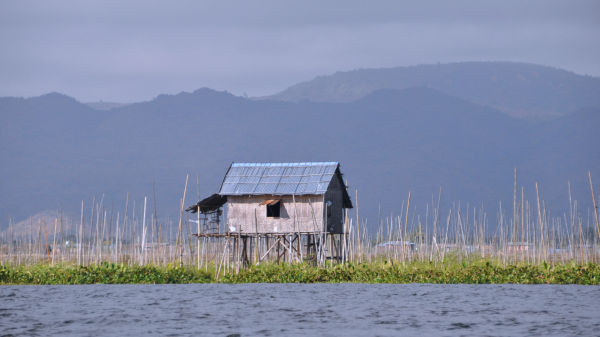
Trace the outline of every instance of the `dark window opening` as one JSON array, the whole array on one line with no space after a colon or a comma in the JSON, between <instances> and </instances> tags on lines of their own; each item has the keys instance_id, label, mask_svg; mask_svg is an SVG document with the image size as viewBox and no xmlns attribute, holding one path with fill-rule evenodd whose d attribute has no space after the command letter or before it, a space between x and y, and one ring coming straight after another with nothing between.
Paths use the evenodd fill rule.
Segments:
<instances>
[{"instance_id":1,"label":"dark window opening","mask_svg":"<svg viewBox=\"0 0 600 337\"><path fill-rule=\"evenodd\" d=\"M327 217L331 217L332 212L332 208L333 202L329 200L326 203Z\"/></svg>"},{"instance_id":2,"label":"dark window opening","mask_svg":"<svg viewBox=\"0 0 600 337\"><path fill-rule=\"evenodd\" d=\"M267 217L274 217L279 218L280 216L281 206L281 202L279 201L276 202L271 204L267 204L266 207L267 213Z\"/></svg>"}]
</instances>

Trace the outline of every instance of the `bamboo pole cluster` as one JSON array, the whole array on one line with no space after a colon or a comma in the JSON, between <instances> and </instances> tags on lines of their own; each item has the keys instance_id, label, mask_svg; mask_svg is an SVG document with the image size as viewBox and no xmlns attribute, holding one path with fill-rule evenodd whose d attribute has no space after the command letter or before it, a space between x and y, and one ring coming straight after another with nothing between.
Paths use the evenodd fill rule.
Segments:
<instances>
[{"instance_id":1,"label":"bamboo pole cluster","mask_svg":"<svg viewBox=\"0 0 600 337\"><path fill-rule=\"evenodd\" d=\"M60 264L95 265L105 262L130 265L195 266L200 269L214 270L217 276L267 261L286 263L307 262L325 266L335 263L375 263L379 262L406 263L417 261L443 263L449 259L458 260L481 258L496 260L504 264L523 263L600 263L600 223L597 200L593 186L592 175L588 172L589 186L594 206L592 210L580 210L568 184L569 210L561 215L551 213L541 195L540 186L536 183L533 201L526 198L524 187L518 188L515 169L514 178L512 211L499 203L496 219L489 219L485 208L457 203L447 209L441 210L442 189L420 213L411 201L411 192L403 202L398 214L380 215L374 224L369 224L368 219L359 217L358 191L355 191L355 215L346 210L344 228L345 234L331 235L324 233L289 233L276 236L258 235L244 239L240 234L223 237L199 237L201 218L193 219L183 210L187 191L187 177L177 221L158 219L154 195L154 209L150 210L148 196L137 202L127 195L123 209L107 208L102 197L87 204L82 200L80 217L77 223L60 213L30 221L26 226L9 225L8 229L0 233L0 261L3 265ZM225 233L226 229L217 227L216 232Z\"/></svg>"}]
</instances>

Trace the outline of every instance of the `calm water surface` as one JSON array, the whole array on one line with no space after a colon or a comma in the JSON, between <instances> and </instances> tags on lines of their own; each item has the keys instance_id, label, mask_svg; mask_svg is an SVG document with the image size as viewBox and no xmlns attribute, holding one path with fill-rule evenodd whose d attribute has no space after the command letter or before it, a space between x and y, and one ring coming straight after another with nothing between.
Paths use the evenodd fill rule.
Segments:
<instances>
[{"instance_id":1,"label":"calm water surface","mask_svg":"<svg viewBox=\"0 0 600 337\"><path fill-rule=\"evenodd\" d=\"M281 335L318 336L485 336L513 336L520 335L543 336L600 336L600 287L589 286L523 285L430 285L424 284L398 285L332 284L247 284L243 285L195 284L191 285L98 285L76 286L0 286L0 336L98 336L105 335L135 336L146 335L169 336L211 335L224 336L277 336Z\"/></svg>"}]
</instances>

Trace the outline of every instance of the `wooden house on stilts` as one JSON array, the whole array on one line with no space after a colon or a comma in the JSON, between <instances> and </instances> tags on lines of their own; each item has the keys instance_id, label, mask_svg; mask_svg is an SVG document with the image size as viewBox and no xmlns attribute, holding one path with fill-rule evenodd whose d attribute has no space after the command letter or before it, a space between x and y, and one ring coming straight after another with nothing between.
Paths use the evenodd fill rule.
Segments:
<instances>
[{"instance_id":1,"label":"wooden house on stilts","mask_svg":"<svg viewBox=\"0 0 600 337\"><path fill-rule=\"evenodd\" d=\"M202 228L219 228L219 217L222 212L221 207L225 206L226 219L223 230L207 230L197 233L198 238L219 238L229 249L228 258L246 265L250 263L259 263L267 259L281 261L294 261L311 260L320 264L329 259L343 261L347 253L347 237L348 231L347 218L345 210L353 207L338 162L304 162L300 163L233 163L229 168L223 180L219 193L200 201L186 210L200 213L205 221L216 222L217 226L203 226Z\"/></svg>"}]
</instances>

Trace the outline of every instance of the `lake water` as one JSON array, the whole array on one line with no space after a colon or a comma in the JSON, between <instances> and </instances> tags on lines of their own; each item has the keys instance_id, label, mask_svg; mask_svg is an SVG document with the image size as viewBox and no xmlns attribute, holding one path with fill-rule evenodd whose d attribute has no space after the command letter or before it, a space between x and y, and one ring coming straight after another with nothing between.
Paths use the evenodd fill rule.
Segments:
<instances>
[{"instance_id":1,"label":"lake water","mask_svg":"<svg viewBox=\"0 0 600 337\"><path fill-rule=\"evenodd\" d=\"M399 335L440 336L514 336L518 335L547 336L600 335L600 286L530 285L437 285L421 284L399 285L333 284L253 284L235 285L213 284L193 284L189 285L95 285L73 286L0 286L0 336L137 336L146 335L169 336L213 335L222 336L290 336L395 336Z\"/></svg>"}]
</instances>

